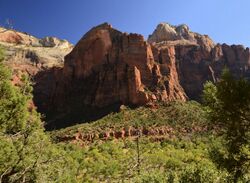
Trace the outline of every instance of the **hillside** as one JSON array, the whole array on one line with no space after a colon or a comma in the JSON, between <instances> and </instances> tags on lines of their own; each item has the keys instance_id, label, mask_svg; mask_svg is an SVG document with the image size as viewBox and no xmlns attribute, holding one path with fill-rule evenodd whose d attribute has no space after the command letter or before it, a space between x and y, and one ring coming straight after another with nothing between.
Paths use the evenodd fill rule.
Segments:
<instances>
[{"instance_id":1,"label":"hillside","mask_svg":"<svg viewBox=\"0 0 250 183\"><path fill-rule=\"evenodd\" d=\"M205 133L208 132L206 114L201 105L195 102L189 102L187 103L179 101L178 101L167 104L159 104L153 108L147 107L140 107L135 109L131 109L123 106L118 113L113 113L96 121L84 124L77 125L60 130L53 131L51 133L55 140L66 142L71 141L78 143L90 143L97 140L107 140L114 139L135 138L139 133L144 136L155 139L168 138L175 138L179 136L190 136L201 133Z\"/></svg>"},{"instance_id":2,"label":"hillside","mask_svg":"<svg viewBox=\"0 0 250 183\"><path fill-rule=\"evenodd\" d=\"M214 128L208 127L208 121L206 117L206 113L201 105L195 102L170 102L172 103L159 105L155 109L142 107L135 109L131 109L123 107L119 113L111 114L97 121L86 124L80 124L60 130L50 132L53 141L64 146L68 153L78 159L80 171L79 175L84 182L218 182L224 182L227 173L222 171L218 171L210 158L209 150L215 145L219 145L222 141L217 135L216 125Z\"/></svg>"}]
</instances>

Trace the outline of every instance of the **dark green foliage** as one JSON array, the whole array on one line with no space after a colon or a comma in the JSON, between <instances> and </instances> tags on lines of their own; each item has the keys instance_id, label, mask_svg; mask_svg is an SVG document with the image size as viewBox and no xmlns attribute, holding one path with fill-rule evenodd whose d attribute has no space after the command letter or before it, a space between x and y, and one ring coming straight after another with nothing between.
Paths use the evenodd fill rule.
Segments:
<instances>
[{"instance_id":1,"label":"dark green foliage","mask_svg":"<svg viewBox=\"0 0 250 183\"><path fill-rule=\"evenodd\" d=\"M170 126L176 129L177 136L178 134L178 130L182 128L187 128L202 127L207 125L206 113L203 109L202 105L194 101L188 102L175 101L168 104L162 104L155 110L150 108L142 107L135 109L131 109L127 108L118 113L114 113L107 116L97 121L91 123L81 124L70 127L56 131L53 131L51 134L54 139L68 135L72 135L78 132L85 133L100 133L108 131L111 129L120 131L123 128L133 127L137 128L138 127L153 127Z\"/></svg>"},{"instance_id":2,"label":"dark green foliage","mask_svg":"<svg viewBox=\"0 0 250 183\"><path fill-rule=\"evenodd\" d=\"M225 182L226 172L219 171L209 158L209 147L214 140L207 138L193 138L192 141L179 139L171 140L167 140L160 142L151 141L145 137L141 139L141 171L139 176L137 172L136 161L136 145L134 141L129 139L121 141L114 140L101 143L97 142L85 147L78 147L74 145L63 145L70 156L78 162L75 167L78 171L76 176L78 182L136 182L140 183L144 182L177 183L181 182L190 183L196 182L201 183Z\"/></svg>"},{"instance_id":3,"label":"dark green foliage","mask_svg":"<svg viewBox=\"0 0 250 183\"><path fill-rule=\"evenodd\" d=\"M69 171L62 169L69 166L67 157L63 157L64 151L51 143L44 131L43 125L40 119L40 115L30 106L32 97L31 93L32 89L30 85L27 77L23 77L21 86L19 87L14 86L11 82L11 73L3 64L1 59L0 64L0 182L53 182L59 179L62 180L68 180L67 176ZM3 58L1 52L0 57Z\"/></svg>"},{"instance_id":4,"label":"dark green foliage","mask_svg":"<svg viewBox=\"0 0 250 183\"><path fill-rule=\"evenodd\" d=\"M250 84L247 80L243 79L234 79L227 69L223 73L221 81L215 86L211 83L205 84L204 97L211 120L212 123L218 125L222 130L224 143L219 146L212 151L212 154L215 161L221 168L226 168L228 172L232 175L232 182L237 182L244 179L244 175L249 174L250 166Z\"/></svg>"},{"instance_id":5,"label":"dark green foliage","mask_svg":"<svg viewBox=\"0 0 250 183\"><path fill-rule=\"evenodd\" d=\"M190 129L205 126L207 123L206 118L206 114L201 105L195 102L171 102L173 103L160 105L158 109L153 109L141 107L133 110L129 109L125 109L119 113L112 114L102 119L92 123L79 125L51 133L54 138L61 137L65 135L73 135L79 132L83 134L87 133L94 134L98 134L109 131L110 129L118 131L124 127L132 126L135 127L150 127L154 128L164 126L170 126L174 129L175 137L159 141L156 141L143 134L139 141L140 149L140 173L138 176L137 162L137 148L136 137L121 139L114 139L104 140L95 139L93 143L80 147L63 142L67 151L77 162L78 175L76 175L79 182L139 182L171 182L175 183L184 182L188 183L195 182L201 183L214 182L225 182L226 172L218 170L210 159L209 152L210 146L217 142L209 132L196 133L191 131L185 134L181 133L181 128Z\"/></svg>"},{"instance_id":6,"label":"dark green foliage","mask_svg":"<svg viewBox=\"0 0 250 183\"><path fill-rule=\"evenodd\" d=\"M1 162L0 167L1 181L6 182L17 182L23 180L30 180L34 179L33 171L48 142L43 132L43 129L40 121L39 120L39 115L34 111L29 111L28 107L29 103L30 96L23 95L20 88L15 87L11 84L10 80L11 75L8 69L0 61L0 140L0 146Z\"/></svg>"}]
</instances>

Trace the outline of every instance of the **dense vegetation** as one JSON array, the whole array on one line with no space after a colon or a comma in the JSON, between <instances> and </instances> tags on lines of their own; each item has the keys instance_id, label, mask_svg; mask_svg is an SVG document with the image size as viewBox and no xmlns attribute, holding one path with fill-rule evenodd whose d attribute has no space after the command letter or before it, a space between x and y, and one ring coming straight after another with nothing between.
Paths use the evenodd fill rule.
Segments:
<instances>
[{"instance_id":1,"label":"dense vegetation","mask_svg":"<svg viewBox=\"0 0 250 183\"><path fill-rule=\"evenodd\" d=\"M43 124L40 119L40 115L35 110L32 106L32 97L31 93L32 89L26 76L24 76L18 87L11 84L11 73L2 63L3 54L1 50L0 55L0 113L0 182L57 182L55 181L63 182L71 176L70 172L71 168L67 161L69 161L68 157L64 155L64 151L60 149L57 145L51 143L44 131Z\"/></svg>"},{"instance_id":2,"label":"dense vegetation","mask_svg":"<svg viewBox=\"0 0 250 183\"><path fill-rule=\"evenodd\" d=\"M119 113L111 114L97 121L91 123L78 125L57 131L46 133L39 115L32 106L32 90L28 79L25 75L17 87L12 85L10 72L0 61L0 182L39 182L43 183L50 182L135 182L154 183L169 182L175 183L180 182L187 183L195 182L199 183L220 182L246 182L250 180L249 165L249 124L248 115L250 99L249 92L249 84L244 80L234 80L230 75L226 74L222 81L216 86L211 83L206 84L204 95L205 107L196 102L172 102L168 104L159 104L155 109L142 107L135 109L123 107ZM0 60L2 60L2 52L0 53Z\"/></svg>"},{"instance_id":3,"label":"dense vegetation","mask_svg":"<svg viewBox=\"0 0 250 183\"><path fill-rule=\"evenodd\" d=\"M124 109L119 113L112 114L92 123L86 124L82 124L50 133L55 141L63 139L60 143L65 147L66 151L76 157L78 156L79 168L79 174L83 182L123 182L232 182L233 171L228 171L223 167L218 166L217 162L223 162L224 160L218 152L226 152L228 148L224 145L225 140L222 134L222 126L210 122L210 116L211 108L202 106L195 102L174 102L167 105L160 105L158 109L143 108L133 109ZM164 135L165 139L157 133L153 136L141 134L139 138L131 136L127 138L117 138L113 136L106 137L95 135L93 142L89 143L84 138L76 140L62 137L69 136L74 137L80 134L84 137L84 134L103 134L110 131L118 131L124 127L127 128L132 126L136 129L142 129L146 127L149 129L157 129L158 127L169 126L172 130L168 135ZM241 183L249 181L249 172L242 177ZM140 146L139 153L137 146L138 141ZM140 162L138 162L138 154L140 155Z\"/></svg>"},{"instance_id":4,"label":"dense vegetation","mask_svg":"<svg viewBox=\"0 0 250 183\"><path fill-rule=\"evenodd\" d=\"M222 75L222 79L216 86L211 83L207 83L205 86L204 98L206 103L208 107L208 113L211 119L210 121L220 126L224 143L223 142L224 151L221 151L220 147L215 148L213 151L213 159L217 165L221 168L225 168L232 177L230 179L235 183L239 181L244 179L244 175L248 174L250 169L250 83L246 80L242 78L238 79L239 80L234 79L227 68Z\"/></svg>"},{"instance_id":5,"label":"dense vegetation","mask_svg":"<svg viewBox=\"0 0 250 183\"><path fill-rule=\"evenodd\" d=\"M140 129L147 128L148 130L162 127L167 126L177 130L173 131L174 135L178 135L178 132L193 131L195 132L198 127L203 128L207 126L207 121L206 112L202 108L202 107L199 103L192 101L187 103L176 101L165 104L160 104L154 109L150 108L142 107L135 109L126 108L124 105L119 113L113 113L101 119L94 122L82 124L77 125L60 130L51 132L53 137L62 137L65 135L73 135L79 132L85 134L91 134L95 133L100 134L111 130L116 132L122 129L128 129L129 127L140 128ZM188 134L191 135L191 133Z\"/></svg>"}]
</instances>

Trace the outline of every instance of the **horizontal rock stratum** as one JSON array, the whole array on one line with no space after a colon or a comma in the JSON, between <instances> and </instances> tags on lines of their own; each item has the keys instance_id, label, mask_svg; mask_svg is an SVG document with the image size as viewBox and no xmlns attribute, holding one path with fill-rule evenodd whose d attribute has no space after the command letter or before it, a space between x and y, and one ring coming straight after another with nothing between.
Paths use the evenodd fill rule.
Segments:
<instances>
[{"instance_id":1,"label":"horizontal rock stratum","mask_svg":"<svg viewBox=\"0 0 250 183\"><path fill-rule=\"evenodd\" d=\"M46 68L38 64L33 67L25 68L35 79L34 101L40 111L46 114L51 121L48 123L55 125L55 127L68 125L61 119L67 119L68 114L68 121L75 122L72 120L87 120L104 115L111 111L118 110L121 105L139 106L144 105L153 106L159 102L166 102L174 100L183 100L194 99L199 100L203 88L203 84L208 80L215 82L219 79L222 70L226 65L234 75L249 78L250 74L249 70L250 58L249 48L245 48L240 45L215 44L209 36L191 32L187 25L172 26L166 23L159 24L147 41L139 34L129 34L118 31L109 24L105 23L91 29L91 30L84 35L74 47L66 41L50 37L39 39L29 36L31 41L27 42L27 35L23 33L17 33L14 31L0 33L0 39L1 43L10 42L7 50L13 54L8 60L8 64L13 60L18 61L14 55L23 50L32 51L29 54L25 52L25 63L34 62L34 58L37 63L45 63ZM55 64L61 62L61 59L53 59L63 57L65 54L64 64ZM45 50L49 53L54 53L52 56L41 56L42 54L46 55ZM35 66L41 68L34 72L30 72ZM18 66L18 62L15 62L15 70ZM55 56L55 50L60 56Z\"/></svg>"}]
</instances>

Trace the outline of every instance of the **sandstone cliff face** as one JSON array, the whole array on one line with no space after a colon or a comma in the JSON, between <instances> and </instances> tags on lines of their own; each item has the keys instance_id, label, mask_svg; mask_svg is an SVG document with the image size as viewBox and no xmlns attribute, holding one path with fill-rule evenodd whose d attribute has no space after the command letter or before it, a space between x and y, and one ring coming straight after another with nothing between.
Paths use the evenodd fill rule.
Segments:
<instances>
[{"instance_id":1,"label":"sandstone cliff face","mask_svg":"<svg viewBox=\"0 0 250 183\"><path fill-rule=\"evenodd\" d=\"M19 32L14 30L10 30L0 27L0 46L5 49L5 57L6 57L5 61L7 64L15 66L15 65L20 66L26 65L26 66L34 67L31 70L35 68L39 70L41 69L50 68L56 66L63 66L64 56L70 52L73 48L73 45L68 42L69 41L59 39L54 37L48 37L41 39L39 39L26 33ZM29 72L30 68L25 71ZM35 75L31 71L30 74Z\"/></svg>"},{"instance_id":2,"label":"sandstone cliff face","mask_svg":"<svg viewBox=\"0 0 250 183\"><path fill-rule=\"evenodd\" d=\"M200 46L176 46L176 58L178 61L178 72L181 84L189 98L199 100L202 92L204 83L209 80L215 82L219 80L222 70L227 66L236 77L242 76L248 78L249 76L249 49L242 46L234 46L236 45L229 46L225 44L222 45L218 44L214 47L210 51Z\"/></svg>"},{"instance_id":3,"label":"sandstone cliff face","mask_svg":"<svg viewBox=\"0 0 250 183\"><path fill-rule=\"evenodd\" d=\"M222 71L224 67L228 67L234 75L238 77L241 76L249 78L249 63L250 55L249 48L245 48L240 45L234 45L230 46L225 44L222 45L218 44L214 44L212 40L208 36L195 33L191 32L186 25L175 26L171 26L168 24L163 23L158 25L154 33L150 36L148 41L158 49L163 49L171 45L175 51L175 54L172 54L176 60L178 77L181 85L184 89L185 92L190 99L200 100L203 87L204 83L209 80L215 82L219 80ZM169 37L170 33L168 32L175 33L170 35Z\"/></svg>"},{"instance_id":4,"label":"sandstone cliff face","mask_svg":"<svg viewBox=\"0 0 250 183\"><path fill-rule=\"evenodd\" d=\"M31 80L34 84L34 99L37 106L39 110L44 107L49 105L49 99L53 90L55 83L55 70L58 70L63 67L64 57L67 54L73 49L73 45L67 41L52 37L48 37L41 39L39 39L26 33L19 32L14 30L8 30L0 27L0 46L4 48L5 56L5 63L12 69L13 75L13 83L16 84L20 82L20 78L22 74L28 74L31 78Z\"/></svg>"},{"instance_id":5,"label":"sandstone cliff face","mask_svg":"<svg viewBox=\"0 0 250 183\"><path fill-rule=\"evenodd\" d=\"M73 48L73 45L66 40L59 39L55 37L47 37L40 39L33 36L27 33L21 32L11 29L7 29L3 27L0 27L0 43L7 43L17 45L21 45L33 47L60 47L61 49L65 48L66 49Z\"/></svg>"},{"instance_id":6,"label":"sandstone cliff face","mask_svg":"<svg viewBox=\"0 0 250 183\"><path fill-rule=\"evenodd\" d=\"M100 108L116 104L121 104L138 106L143 105L149 105L157 101L186 100L186 96L180 84L176 70L175 56L170 55L175 53L175 50L171 47L158 51L159 56L161 54L162 63L155 59L152 51L152 47L144 40L143 36L136 34L130 34L122 33L114 29L109 24L102 24L89 31L77 44L70 54L66 55L63 71L63 75L58 78L58 85L55 92L56 99L54 105L58 106L58 101L64 101L67 106L71 107L73 98L77 96L77 101L78 105Z\"/></svg>"},{"instance_id":7,"label":"sandstone cliff face","mask_svg":"<svg viewBox=\"0 0 250 183\"><path fill-rule=\"evenodd\" d=\"M174 100L200 99L204 83L208 80L215 82L219 80L223 68L227 66L235 76L249 78L250 50L240 45L215 44L208 36L192 32L187 25L173 26L163 23L159 25L146 42L140 34L127 34L114 29L110 25L105 23L92 29L82 37L75 47L66 41L51 37L39 39L24 33L0 28L0 44L6 49L6 64L12 68L14 73L13 82L18 82L19 75L24 72L28 73L34 81L34 101L39 111L45 114L51 122L47 122L56 128L69 125L76 121L92 119L118 109L122 105L140 106L145 105L153 107L158 102L166 102ZM92 114L89 118L85 114ZM55 115L49 116L52 112ZM68 114L69 118L65 119Z\"/></svg>"},{"instance_id":8,"label":"sandstone cliff face","mask_svg":"<svg viewBox=\"0 0 250 183\"><path fill-rule=\"evenodd\" d=\"M195 44L201 46L206 49L210 51L213 46L214 48L214 42L206 35L202 35L197 33L191 32L188 26L184 24L177 26L173 26L167 23L160 23L156 28L153 33L152 35L149 35L148 42L152 44L155 44L160 43L164 45L168 45L172 44L177 45L177 44L186 45L190 45Z\"/></svg>"}]
</instances>

